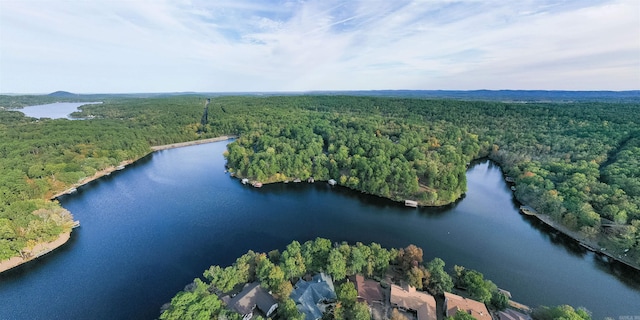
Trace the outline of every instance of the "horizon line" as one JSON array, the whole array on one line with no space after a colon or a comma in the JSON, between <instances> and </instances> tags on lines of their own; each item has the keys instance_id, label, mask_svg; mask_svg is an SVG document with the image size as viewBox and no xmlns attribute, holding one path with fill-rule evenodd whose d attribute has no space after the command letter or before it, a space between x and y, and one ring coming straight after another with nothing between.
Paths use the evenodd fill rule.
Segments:
<instances>
[{"instance_id":1,"label":"horizon line","mask_svg":"<svg viewBox=\"0 0 640 320\"><path fill-rule=\"evenodd\" d=\"M325 93L333 93L368 92L515 92L570 92L577 93L581 92L622 93L640 93L640 89L624 90L574 90L552 89L366 89L344 90L334 90L329 89L325 90L303 90L295 91L291 90L255 91L164 91L132 92L88 92L80 93L60 90L44 93L29 93L7 92L0 92L0 95L13 96L33 96L50 95L56 93L76 95L132 95L149 94L153 95L164 94L302 94Z\"/></svg>"}]
</instances>

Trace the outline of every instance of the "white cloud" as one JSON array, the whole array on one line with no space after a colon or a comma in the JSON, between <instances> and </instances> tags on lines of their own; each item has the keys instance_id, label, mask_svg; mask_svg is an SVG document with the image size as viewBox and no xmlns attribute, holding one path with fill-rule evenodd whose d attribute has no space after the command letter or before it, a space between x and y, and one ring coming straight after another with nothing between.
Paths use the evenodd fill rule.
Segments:
<instances>
[{"instance_id":1,"label":"white cloud","mask_svg":"<svg viewBox=\"0 0 640 320\"><path fill-rule=\"evenodd\" d=\"M640 4L634 0L566 1L391 1L373 0L351 1L207 1L201 0L165 1L54 1L0 0L0 92L48 92L58 90L81 92L218 91L264 91L378 89L520 89L621 90L640 89Z\"/></svg>"}]
</instances>

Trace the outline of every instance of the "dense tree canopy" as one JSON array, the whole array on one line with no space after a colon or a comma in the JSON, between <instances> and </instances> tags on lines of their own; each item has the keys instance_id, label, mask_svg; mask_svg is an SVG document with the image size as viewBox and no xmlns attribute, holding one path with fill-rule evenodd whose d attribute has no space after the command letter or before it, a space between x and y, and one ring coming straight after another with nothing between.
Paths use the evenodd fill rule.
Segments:
<instances>
[{"instance_id":1,"label":"dense tree canopy","mask_svg":"<svg viewBox=\"0 0 640 320\"><path fill-rule=\"evenodd\" d=\"M586 102L512 103L500 102L328 96L216 97L208 106L208 123L200 124L206 97L190 96L147 98L118 98L104 96L100 105L86 105L78 115L93 119L80 121L27 118L17 111L0 110L0 260L20 253L29 240L43 241L65 228L60 226L32 227L31 237L24 234L30 223L41 224L46 219L32 213L46 206L42 201L107 167L142 157L150 151L150 146L206 138L224 134L240 135L235 143L230 144L227 155L228 167L239 176L263 182L275 182L313 177L318 180L334 179L343 186L396 200L413 199L424 205L443 205L459 199L466 190L465 166L473 159L487 156L501 164L504 171L515 180L518 199L586 237L597 240L612 251L640 260L640 165L640 106L635 102ZM0 96L0 107L4 108L51 101L51 97L18 97ZM289 277L296 274L295 263L284 269ZM601 218L617 226L601 229Z\"/></svg>"},{"instance_id":2,"label":"dense tree canopy","mask_svg":"<svg viewBox=\"0 0 640 320\"><path fill-rule=\"evenodd\" d=\"M275 319L304 319L303 315L299 312L294 301L289 297L294 279L286 278L283 271L287 268L287 260L298 255L306 257L300 264L308 272L301 272L300 276L312 275L318 272L330 272L331 267L339 258L342 266L353 266L358 264L357 260L372 261L373 265L379 266L376 277L388 279L395 278L397 270L402 271L406 258L401 252L409 252L420 253L420 262L412 263L405 280L411 281L410 274L413 270L420 270L425 289L435 295L442 297L443 292L450 292L453 288L452 278L444 269L445 263L441 258L435 258L423 266L422 259L422 249L412 244L402 249L386 249L375 243L368 245L358 243L351 245L344 242L332 244L329 239L317 238L301 244L297 241L292 241L281 254L270 254L281 258L275 263L270 260L265 253L257 253L250 251L240 257L230 267L212 266L203 273L205 280L197 279L173 297L170 303L163 307L160 319L214 319L218 318L239 319L240 315L229 309L219 298L225 295L237 293L246 282L259 281L261 286L271 291L279 304ZM456 285L466 291L465 296L483 302L493 310L502 310L508 306L508 298L497 291L496 285L485 279L481 273L458 266L454 266ZM323 315L323 319L335 320L348 319L371 319L370 310L366 303L357 301L358 293L353 281L345 279L333 279L337 298L334 307ZM590 320L588 310L582 308L576 309L567 305L550 308L542 306L537 308L533 313L534 319L567 319ZM341 270L347 276L365 273L367 268L364 264L362 268L345 268ZM394 308L391 312L391 319L407 319ZM455 314L451 319L470 319L464 314Z\"/></svg>"},{"instance_id":3,"label":"dense tree canopy","mask_svg":"<svg viewBox=\"0 0 640 320\"><path fill-rule=\"evenodd\" d=\"M339 184L358 190L398 200L413 199L424 205L440 205L453 202L466 191L465 165L473 159L487 156L501 164L505 172L515 180L515 197L585 237L597 240L601 245L630 256L636 263L640 262L640 187L638 160L640 156L640 106L636 103L579 102L573 103L517 103L330 96L304 96L300 97L273 97L260 99L259 124L255 124L230 146L227 158L229 167L240 176L264 182L273 182L313 176L316 180L335 179ZM257 109L255 99L217 100L226 106L224 110L251 113ZM620 225L606 230L601 228L601 217Z\"/></svg>"},{"instance_id":4,"label":"dense tree canopy","mask_svg":"<svg viewBox=\"0 0 640 320\"><path fill-rule=\"evenodd\" d=\"M202 274L207 282L197 279L183 291L179 292L163 310L161 319L177 319L181 316L192 318L192 314L204 314L206 319L222 314L229 316L233 311L219 305L218 295L229 294L245 283L257 280L265 288L271 291L279 302L278 313L281 319L304 319L298 311L295 303L289 297L293 287L291 280L295 281L306 274L314 274L321 271L331 273L331 269L339 262L342 278L365 272L366 264L360 262L360 267L346 268L359 264L357 260L371 261L374 269L383 273L396 258L396 250L388 250L375 243L368 245L357 243L353 246L343 243L334 247L328 239L318 238L301 244L297 241L291 242L281 254L272 254L272 256L281 256L279 260L275 263L269 259L265 253L257 253L250 251L238 258L234 264L226 267L212 266ZM352 282L345 282L337 287L338 304L333 315L333 319L369 319L369 310L367 306L356 301L357 293ZM295 270L296 277L287 277L285 270ZM345 253L354 251L361 252L355 256ZM231 319L238 318L236 313ZM289 268L292 264L296 267Z\"/></svg>"},{"instance_id":5,"label":"dense tree canopy","mask_svg":"<svg viewBox=\"0 0 640 320\"><path fill-rule=\"evenodd\" d=\"M49 201L52 196L73 186L82 180L106 168L116 166L123 161L137 159L149 153L151 145L165 144L211 137L221 132L198 134L195 119L201 115L201 98L123 99L108 100L99 105L84 105L82 116L94 115L92 120L73 121L66 119L37 119L26 117L18 111L2 110L3 108L53 102L53 97L16 97L0 96L0 168L0 260L20 255L38 242L54 240L60 233L69 231L72 225L72 216L57 203Z\"/></svg>"}]
</instances>

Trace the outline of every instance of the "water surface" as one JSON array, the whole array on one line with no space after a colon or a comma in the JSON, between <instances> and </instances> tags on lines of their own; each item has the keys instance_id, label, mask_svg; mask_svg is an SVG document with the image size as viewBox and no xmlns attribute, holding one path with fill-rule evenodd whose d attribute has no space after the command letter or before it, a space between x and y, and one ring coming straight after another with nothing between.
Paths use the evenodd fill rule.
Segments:
<instances>
[{"instance_id":1,"label":"water surface","mask_svg":"<svg viewBox=\"0 0 640 320\"><path fill-rule=\"evenodd\" d=\"M249 249L265 252L277 248L282 250L292 240L304 241L319 237L348 242L377 242L386 247L404 247L412 243L424 248L425 258L442 257L450 270L456 264L479 270L499 286L512 292L515 300L532 306L566 304L588 307L596 318L640 315L640 283L637 272L600 261L593 255L529 217L520 215L498 167L487 161L474 164L467 173L469 191L462 201L447 209L411 209L390 201L322 183L276 184L254 189L225 174L223 154L227 141L158 152L108 177L80 188L77 194L63 197L60 202L82 222L67 245L35 263L27 264L0 275L0 319L152 319L158 317L159 307L212 264L228 265Z\"/></svg>"},{"instance_id":2,"label":"water surface","mask_svg":"<svg viewBox=\"0 0 640 320\"><path fill-rule=\"evenodd\" d=\"M94 104L99 104L102 102L59 102L55 103L49 104L30 106L26 107L16 110L25 114L26 116L36 118L48 118L55 119L64 118L73 120L79 118L74 118L69 115L72 113L78 111L78 107L83 105Z\"/></svg>"}]
</instances>

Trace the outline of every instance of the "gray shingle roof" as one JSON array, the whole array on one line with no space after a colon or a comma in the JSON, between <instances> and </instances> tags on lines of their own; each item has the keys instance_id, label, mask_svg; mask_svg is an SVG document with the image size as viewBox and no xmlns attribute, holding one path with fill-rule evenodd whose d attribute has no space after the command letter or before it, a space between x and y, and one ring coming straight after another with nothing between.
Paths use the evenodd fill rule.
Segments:
<instances>
[{"instance_id":1,"label":"gray shingle roof","mask_svg":"<svg viewBox=\"0 0 640 320\"><path fill-rule=\"evenodd\" d=\"M331 278L327 275L322 273L314 276L311 281L299 280L290 296L296 303L298 310L304 314L306 320L314 320L322 317L322 313L317 304L324 301L333 301L337 298L335 292Z\"/></svg>"}]
</instances>

